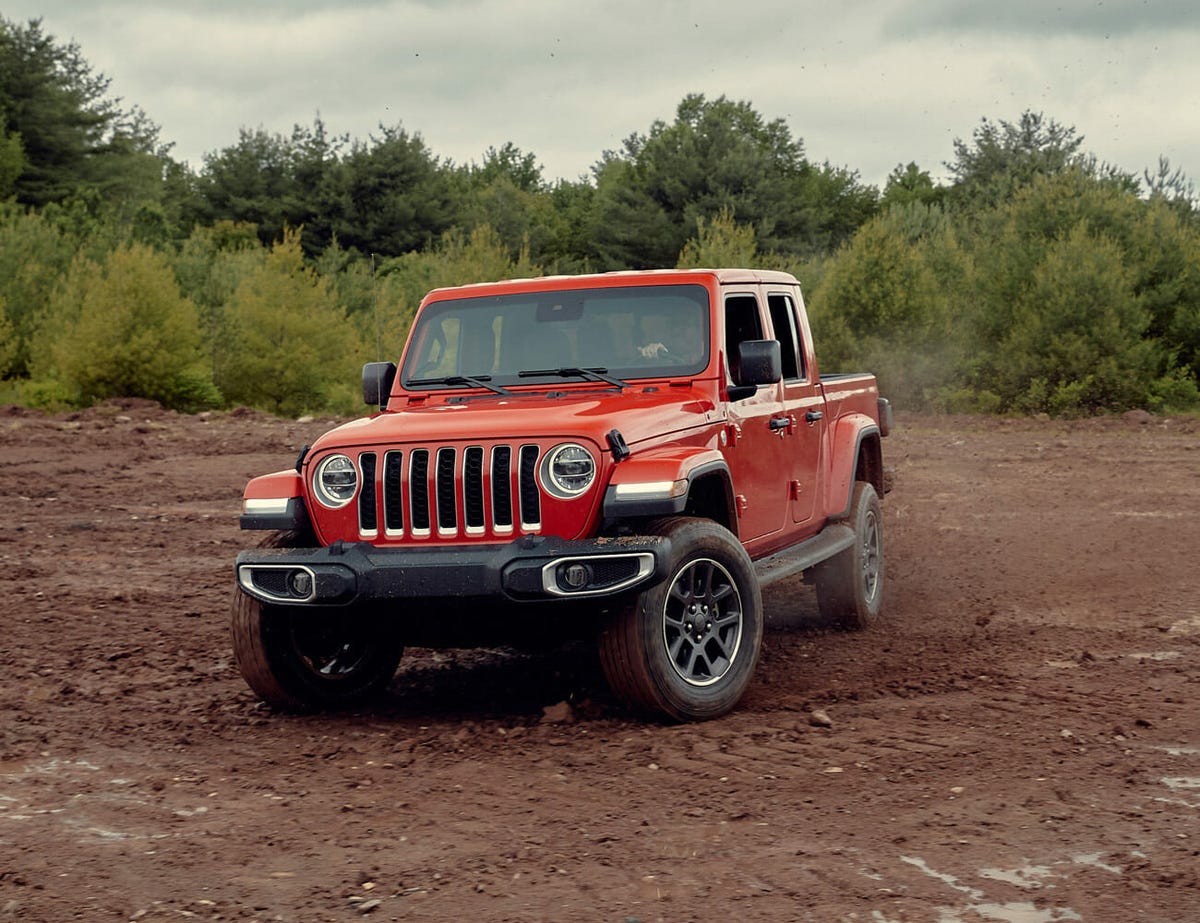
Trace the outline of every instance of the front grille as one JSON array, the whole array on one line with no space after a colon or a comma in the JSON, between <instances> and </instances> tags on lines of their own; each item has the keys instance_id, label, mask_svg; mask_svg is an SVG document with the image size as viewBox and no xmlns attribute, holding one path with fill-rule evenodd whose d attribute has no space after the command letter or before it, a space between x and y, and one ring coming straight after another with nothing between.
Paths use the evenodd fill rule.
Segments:
<instances>
[{"instance_id":1,"label":"front grille","mask_svg":"<svg viewBox=\"0 0 1200 923\"><path fill-rule=\"evenodd\" d=\"M360 531L367 537L377 534L380 517L387 538L426 538L435 532L439 538L511 535L517 522L523 532L537 532L541 526L541 496L536 474L542 451L535 444L464 447L436 446L386 450L379 465L377 453L365 453L359 457L364 482L357 501Z\"/></svg>"}]
</instances>

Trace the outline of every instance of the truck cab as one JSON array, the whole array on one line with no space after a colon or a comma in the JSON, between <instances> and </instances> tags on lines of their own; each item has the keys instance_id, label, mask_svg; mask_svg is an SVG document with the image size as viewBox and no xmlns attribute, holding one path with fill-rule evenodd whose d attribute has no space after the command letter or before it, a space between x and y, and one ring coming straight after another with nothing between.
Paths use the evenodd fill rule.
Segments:
<instances>
[{"instance_id":1,"label":"truck cab","mask_svg":"<svg viewBox=\"0 0 1200 923\"><path fill-rule=\"evenodd\" d=\"M826 614L842 624L865 625L882 606L882 440L891 416L870 374L821 379L799 284L786 273L748 270L690 270L551 277L434 290L421 303L400 363L370 363L363 369L364 400L378 411L330 431L303 452L294 469L251 480L244 495L242 527L272 531L266 547L239 555L233 617L235 654L249 684L266 701L283 708L318 707L357 699L387 684L405 643L437 643L440 626L479 639L473 623L489 621L493 630L526 622L593 625L608 680L618 696L636 709L680 720L714 717L734 707L752 676L762 634L761 585L794 573L811 573Z\"/></svg>"}]
</instances>

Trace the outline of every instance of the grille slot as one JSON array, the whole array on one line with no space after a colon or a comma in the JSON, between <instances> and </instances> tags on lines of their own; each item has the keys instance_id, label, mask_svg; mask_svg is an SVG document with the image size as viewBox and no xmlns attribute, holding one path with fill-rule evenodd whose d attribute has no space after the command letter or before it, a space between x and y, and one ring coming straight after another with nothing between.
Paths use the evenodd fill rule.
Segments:
<instances>
[{"instance_id":1,"label":"grille slot","mask_svg":"<svg viewBox=\"0 0 1200 923\"><path fill-rule=\"evenodd\" d=\"M403 515L403 492L402 477L403 453L396 451L388 451L384 457L383 490L384 524L386 533L390 535L402 535L404 530Z\"/></svg>"},{"instance_id":2,"label":"grille slot","mask_svg":"<svg viewBox=\"0 0 1200 923\"><path fill-rule=\"evenodd\" d=\"M410 453L410 489L411 497L410 516L414 535L429 535L431 526L428 473L429 463L429 451L425 449L418 449Z\"/></svg>"},{"instance_id":3,"label":"grille slot","mask_svg":"<svg viewBox=\"0 0 1200 923\"><path fill-rule=\"evenodd\" d=\"M483 448L476 446L465 449L463 464L464 516L467 534L477 534L483 532L485 525L483 475Z\"/></svg>"},{"instance_id":4,"label":"grille slot","mask_svg":"<svg viewBox=\"0 0 1200 923\"><path fill-rule=\"evenodd\" d=\"M536 471L539 452L537 445L523 445L520 450L519 494L521 521L523 527L527 528L540 524L540 495L536 479Z\"/></svg>"},{"instance_id":5,"label":"grille slot","mask_svg":"<svg viewBox=\"0 0 1200 923\"><path fill-rule=\"evenodd\" d=\"M449 535L457 532L457 517L455 491L455 473L456 453L453 448L443 447L437 451L436 484L438 530L441 535Z\"/></svg>"},{"instance_id":6,"label":"grille slot","mask_svg":"<svg viewBox=\"0 0 1200 923\"><path fill-rule=\"evenodd\" d=\"M377 455L373 453L364 453L359 456L359 461L362 474L362 485L359 497L359 524L360 534L367 536L376 535L378 530L378 515L376 501L376 477Z\"/></svg>"},{"instance_id":7,"label":"grille slot","mask_svg":"<svg viewBox=\"0 0 1200 923\"><path fill-rule=\"evenodd\" d=\"M423 539L436 532L439 537L498 535L512 534L518 521L523 532L534 532L541 528L541 490L536 476L542 452L536 444L519 445L469 446L461 450L448 445L387 450L381 457L373 451L358 456L363 482L358 499L359 534L369 537L379 534L380 524L389 539L406 535Z\"/></svg>"},{"instance_id":8,"label":"grille slot","mask_svg":"<svg viewBox=\"0 0 1200 923\"><path fill-rule=\"evenodd\" d=\"M510 446L496 446L492 453L492 497L493 521L497 531L510 532L513 527L513 517L511 467L512 451Z\"/></svg>"}]
</instances>

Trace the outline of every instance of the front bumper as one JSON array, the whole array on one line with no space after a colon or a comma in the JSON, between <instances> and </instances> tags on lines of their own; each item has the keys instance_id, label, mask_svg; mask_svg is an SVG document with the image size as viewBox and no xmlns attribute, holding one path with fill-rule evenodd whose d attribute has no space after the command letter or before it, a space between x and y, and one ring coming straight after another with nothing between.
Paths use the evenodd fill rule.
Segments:
<instances>
[{"instance_id":1,"label":"front bumper","mask_svg":"<svg viewBox=\"0 0 1200 923\"><path fill-rule=\"evenodd\" d=\"M336 542L329 546L309 549L259 549L240 553L236 561L237 583L244 592L266 603L299 606L336 606L406 599L455 599L489 597L513 602L608 597L664 579L670 551L669 539L653 536L567 540L542 536L526 536L511 543L471 546L377 547L367 543Z\"/></svg>"}]
</instances>

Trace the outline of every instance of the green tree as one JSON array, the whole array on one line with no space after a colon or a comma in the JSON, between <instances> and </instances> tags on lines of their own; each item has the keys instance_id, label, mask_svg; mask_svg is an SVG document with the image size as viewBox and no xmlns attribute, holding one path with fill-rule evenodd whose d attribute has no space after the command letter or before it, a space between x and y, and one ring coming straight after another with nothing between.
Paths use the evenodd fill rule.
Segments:
<instances>
[{"instance_id":1,"label":"green tree","mask_svg":"<svg viewBox=\"0 0 1200 923\"><path fill-rule=\"evenodd\" d=\"M1088 160L1080 151L1084 138L1071 126L1064 126L1043 114L1026 110L1015 124L1003 120L995 121L984 118L974 132L970 143L956 138L953 143L955 159L945 164L953 179L950 188L951 197L957 204L976 209L998 205L1039 176L1055 176L1074 166L1083 166Z\"/></svg>"},{"instance_id":2,"label":"green tree","mask_svg":"<svg viewBox=\"0 0 1200 923\"><path fill-rule=\"evenodd\" d=\"M904 206L913 204L932 205L940 204L944 197L945 190L935 184L929 172L921 170L915 162L910 162L906 165L898 165L888 176L879 204L881 211L896 205Z\"/></svg>"},{"instance_id":3,"label":"green tree","mask_svg":"<svg viewBox=\"0 0 1200 923\"><path fill-rule=\"evenodd\" d=\"M1082 223L1050 246L1015 308L1014 323L999 342L989 380L1006 405L1022 411L1061 414L1125 409L1144 405L1159 366L1158 345L1145 337L1150 318L1134 294L1133 275L1123 262L1123 254L1113 241L1093 236Z\"/></svg>"},{"instance_id":4,"label":"green tree","mask_svg":"<svg viewBox=\"0 0 1200 923\"><path fill-rule=\"evenodd\" d=\"M4 312L12 341L13 352L6 366L6 375L13 377L27 377L29 371L30 345L38 316L45 312L56 281L66 273L79 246L78 241L51 218L10 203L0 205L0 291L4 296Z\"/></svg>"},{"instance_id":5,"label":"green tree","mask_svg":"<svg viewBox=\"0 0 1200 923\"><path fill-rule=\"evenodd\" d=\"M6 377L14 361L17 350L17 341L14 329L4 312L5 304L4 299L0 296L0 381Z\"/></svg>"},{"instance_id":6,"label":"green tree","mask_svg":"<svg viewBox=\"0 0 1200 923\"><path fill-rule=\"evenodd\" d=\"M164 257L141 244L117 248L102 265L81 257L75 260L62 286L55 290L37 335L35 377L60 383L63 395L76 405L87 405L109 397L141 397L155 400L172 409L193 410L217 404L220 398L211 381L202 350L202 341L196 307L180 295L172 272Z\"/></svg>"},{"instance_id":7,"label":"green tree","mask_svg":"<svg viewBox=\"0 0 1200 923\"><path fill-rule=\"evenodd\" d=\"M329 228L341 245L369 255L395 256L427 246L453 225L456 218L450 173L428 150L419 134L410 135L401 127L380 127L381 137L372 137L369 144L356 143L343 159L330 184Z\"/></svg>"},{"instance_id":8,"label":"green tree","mask_svg":"<svg viewBox=\"0 0 1200 923\"><path fill-rule=\"evenodd\" d=\"M968 223L977 282L960 325L977 349L966 376L976 394L990 394L1001 409L1032 409L1061 413L1176 403L1195 379L1200 310L1200 240L1195 229L1161 197L1145 201L1123 185L1074 166L1056 175L1037 177L1000 206L982 212ZM1088 283L1083 271L1093 273L1096 281ZM1071 333L1063 325L1079 327Z\"/></svg>"},{"instance_id":9,"label":"green tree","mask_svg":"<svg viewBox=\"0 0 1200 923\"><path fill-rule=\"evenodd\" d=\"M202 172L196 182L197 218L208 224L225 221L256 226L261 243L268 245L281 238L285 227L301 228L306 254L313 256L329 245L333 232L331 225L339 207L337 195L333 188L339 168L341 151L349 139L344 136L330 137L318 116L311 128L295 125L290 136L269 133L262 129L240 129L238 143L206 156Z\"/></svg>"},{"instance_id":10,"label":"green tree","mask_svg":"<svg viewBox=\"0 0 1200 923\"><path fill-rule=\"evenodd\" d=\"M602 268L643 268L671 266L701 218L711 220L727 208L739 224L753 225L762 250L801 254L822 250L848 237L875 209L876 191L860 183L855 173L826 164L817 166L805 160L802 141L794 139L783 120L766 121L747 103L692 94L679 103L674 123L655 121L646 135L635 134L626 139L621 153L608 152L594 170L598 190L588 224L589 256Z\"/></svg>"},{"instance_id":11,"label":"green tree","mask_svg":"<svg viewBox=\"0 0 1200 923\"><path fill-rule=\"evenodd\" d=\"M76 43L61 45L44 32L38 18L23 26L0 18L0 117L6 125L8 148L14 135L19 137L24 165L13 186L19 203L38 206L63 200L85 189L96 189L109 202L156 197L160 194L161 172L167 153L157 146L157 128L139 109L124 110L108 95L109 78L93 72ZM2 159L11 163L11 148Z\"/></svg>"},{"instance_id":12,"label":"green tree","mask_svg":"<svg viewBox=\"0 0 1200 923\"><path fill-rule=\"evenodd\" d=\"M220 378L220 369L235 345L233 341L234 332L226 321L228 305L242 281L253 272L261 269L269 251L259 243L254 225L219 221L210 227L198 226L169 258L173 267L182 293L197 306L207 354L214 379Z\"/></svg>"},{"instance_id":13,"label":"green tree","mask_svg":"<svg viewBox=\"0 0 1200 923\"><path fill-rule=\"evenodd\" d=\"M358 334L334 296L330 284L305 265L298 232L288 229L272 249L263 264L247 273L233 294L226 312L228 354L217 368L217 383L228 400L286 415L325 409L348 410L357 405L353 398L364 353Z\"/></svg>"},{"instance_id":14,"label":"green tree","mask_svg":"<svg viewBox=\"0 0 1200 923\"><path fill-rule=\"evenodd\" d=\"M922 409L937 405L941 393L955 388L964 347L955 331L956 299L970 275L969 261L948 221L939 209L915 203L907 206L896 205L867 223L852 240L829 261L809 302L809 311L819 348L821 369L829 372L867 369L875 372L886 395L904 409Z\"/></svg>"},{"instance_id":15,"label":"green tree","mask_svg":"<svg viewBox=\"0 0 1200 923\"><path fill-rule=\"evenodd\" d=\"M457 226L467 231L486 226L497 233L515 259L525 249L536 259L556 259L563 251L563 242L567 232L566 218L556 210L554 200L544 189L527 188L523 179L501 172L480 185L482 175L472 178L459 198Z\"/></svg>"},{"instance_id":16,"label":"green tree","mask_svg":"<svg viewBox=\"0 0 1200 923\"><path fill-rule=\"evenodd\" d=\"M1144 186L1147 196L1152 200L1161 199L1167 202L1184 217L1195 218L1200 212L1200 199L1197 195L1194 183L1178 168L1173 169L1168 157L1159 156L1154 172L1147 168L1143 173Z\"/></svg>"},{"instance_id":17,"label":"green tree","mask_svg":"<svg viewBox=\"0 0 1200 923\"><path fill-rule=\"evenodd\" d=\"M704 218L698 218L697 235L686 243L678 259L677 268L753 267L757 265L758 257L754 227L747 225L738 225L729 210L722 210L714 219L706 222Z\"/></svg>"},{"instance_id":18,"label":"green tree","mask_svg":"<svg viewBox=\"0 0 1200 923\"><path fill-rule=\"evenodd\" d=\"M15 194L18 179L26 168L23 145L19 134L14 132L8 133L2 111L0 109L0 202Z\"/></svg>"},{"instance_id":19,"label":"green tree","mask_svg":"<svg viewBox=\"0 0 1200 923\"><path fill-rule=\"evenodd\" d=\"M478 186L483 187L500 180L505 180L513 187L523 192L534 193L542 191L544 187L541 168L537 163L536 156L532 153L522 151L511 142L506 142L498 149L490 146L484 155L482 164L477 167L473 165L467 171L472 181Z\"/></svg>"}]
</instances>

